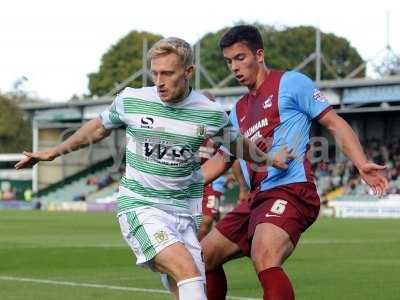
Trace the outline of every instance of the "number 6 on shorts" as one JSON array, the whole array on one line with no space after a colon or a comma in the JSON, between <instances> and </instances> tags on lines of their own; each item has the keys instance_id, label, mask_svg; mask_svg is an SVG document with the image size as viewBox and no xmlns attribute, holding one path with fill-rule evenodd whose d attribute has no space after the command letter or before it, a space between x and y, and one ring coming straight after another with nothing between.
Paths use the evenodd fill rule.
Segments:
<instances>
[{"instance_id":1,"label":"number 6 on shorts","mask_svg":"<svg viewBox=\"0 0 400 300\"><path fill-rule=\"evenodd\" d=\"M280 199L279 199L275 201L270 210L273 213L281 215L283 214L286 208L287 201Z\"/></svg>"}]
</instances>

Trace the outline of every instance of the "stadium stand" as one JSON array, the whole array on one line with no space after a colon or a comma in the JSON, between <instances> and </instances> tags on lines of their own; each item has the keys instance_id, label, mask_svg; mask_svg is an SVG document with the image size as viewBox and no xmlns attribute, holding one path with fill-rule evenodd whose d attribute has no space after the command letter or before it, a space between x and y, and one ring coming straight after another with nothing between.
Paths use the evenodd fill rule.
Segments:
<instances>
[{"instance_id":1,"label":"stadium stand","mask_svg":"<svg viewBox=\"0 0 400 300\"><path fill-rule=\"evenodd\" d=\"M42 203L53 202L84 201L90 200L95 201L99 195L103 195L104 196L109 194L109 186L118 181L120 177L120 172L113 169L112 164L112 159L107 159L85 170L71 176L41 191L38 195L39 198ZM91 194L98 195L96 196L91 196Z\"/></svg>"},{"instance_id":2,"label":"stadium stand","mask_svg":"<svg viewBox=\"0 0 400 300\"><path fill-rule=\"evenodd\" d=\"M400 185L398 177L400 169L399 143L400 121L398 114L400 110L400 75L375 79L362 78L321 81L318 85L338 114L345 118L360 138L369 157L378 163L385 163L388 167L388 175L391 179L391 193L399 197ZM126 139L124 129L116 130L108 139L91 147L90 151L82 150L57 160L40 164L31 171L31 177L33 196L39 195L41 201L66 202L77 204L101 203L106 204L115 201L117 184L112 183L101 189L94 185L93 174L100 179L107 181L109 173L103 169L104 173L97 170L93 172L93 166L111 156L120 164L123 154L122 147ZM95 117L111 103L113 97L106 97L99 99L88 99L75 102L21 105L28 117L32 119L34 150L44 150L64 139L85 121ZM330 159L326 162L322 162L314 164L315 176L323 203L343 202L384 203L371 195L352 166L338 154L337 159ZM216 100L228 111L232 105L246 90L242 87L220 87L210 90L216 96ZM317 128L311 135L325 140L327 145L333 145L333 141L324 130ZM234 206L237 191L229 189L225 196L226 205ZM397 210L396 215L400 218L400 200Z\"/></svg>"},{"instance_id":3,"label":"stadium stand","mask_svg":"<svg viewBox=\"0 0 400 300\"><path fill-rule=\"evenodd\" d=\"M332 159L328 162L320 162L314 165L314 170L320 195L326 200L330 200L343 198L355 200L362 198L364 200L371 200L376 198L371 196L369 190L365 184L363 184L359 175L352 163L346 160L338 161ZM364 142L364 149L368 158L376 163L386 165L387 167L386 174L390 181L390 187L389 194L400 194L400 180L399 176L400 170L400 143L398 139L385 143L376 139L372 139Z\"/></svg>"}]
</instances>

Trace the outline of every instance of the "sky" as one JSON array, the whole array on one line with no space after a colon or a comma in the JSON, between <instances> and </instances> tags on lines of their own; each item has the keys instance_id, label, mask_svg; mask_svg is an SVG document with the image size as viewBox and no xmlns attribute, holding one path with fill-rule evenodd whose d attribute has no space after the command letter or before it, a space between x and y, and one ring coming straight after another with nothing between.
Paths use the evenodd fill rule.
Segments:
<instances>
[{"instance_id":1,"label":"sky","mask_svg":"<svg viewBox=\"0 0 400 300\"><path fill-rule=\"evenodd\" d=\"M239 21L254 22L278 26L318 25L323 32L330 32L348 39L364 59L369 59L385 48L388 38L391 46L396 53L400 54L400 0L362 1L338 0L333 1L313 0L281 0L274 2L270 1L204 0L200 1L180 0L127 1L123 0L104 1L64 0L51 1L44 0L2 0L0 4L0 92L12 91L15 82L25 76L27 80L19 87L47 101L67 101L73 94L82 95L88 92L88 74L98 71L102 55L121 38L133 30L143 30L167 36L177 36L193 44L208 32L213 32ZM387 15L389 11L389 32Z\"/></svg>"}]
</instances>

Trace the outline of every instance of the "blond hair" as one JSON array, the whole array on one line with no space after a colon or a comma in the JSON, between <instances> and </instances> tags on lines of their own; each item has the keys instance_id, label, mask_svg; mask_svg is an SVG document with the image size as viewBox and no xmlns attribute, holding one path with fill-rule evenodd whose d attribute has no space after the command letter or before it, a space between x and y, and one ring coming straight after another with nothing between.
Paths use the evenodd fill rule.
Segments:
<instances>
[{"instance_id":1,"label":"blond hair","mask_svg":"<svg viewBox=\"0 0 400 300\"><path fill-rule=\"evenodd\" d=\"M188 43L182 39L174 37L165 38L160 40L154 44L148 52L147 56L148 56L149 61L158 56L165 55L171 53L175 53L181 59L182 63L185 68L193 64L193 52L191 47L189 43Z\"/></svg>"}]
</instances>

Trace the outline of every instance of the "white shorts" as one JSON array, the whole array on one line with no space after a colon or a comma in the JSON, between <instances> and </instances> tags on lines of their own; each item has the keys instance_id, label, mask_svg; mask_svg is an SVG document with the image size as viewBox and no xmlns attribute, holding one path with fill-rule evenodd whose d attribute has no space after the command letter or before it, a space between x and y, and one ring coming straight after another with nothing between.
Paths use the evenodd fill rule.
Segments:
<instances>
[{"instance_id":1,"label":"white shorts","mask_svg":"<svg viewBox=\"0 0 400 300\"><path fill-rule=\"evenodd\" d=\"M133 251L137 259L136 265L148 267L154 271L152 262L153 258L165 248L177 242L181 242L191 254L201 275L205 281L205 270L200 243L197 238L195 219L189 216L179 216L171 214L157 208L151 207L138 208L133 211L125 213L119 216L119 221L122 234L124 238Z\"/></svg>"}]
</instances>

